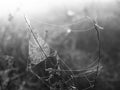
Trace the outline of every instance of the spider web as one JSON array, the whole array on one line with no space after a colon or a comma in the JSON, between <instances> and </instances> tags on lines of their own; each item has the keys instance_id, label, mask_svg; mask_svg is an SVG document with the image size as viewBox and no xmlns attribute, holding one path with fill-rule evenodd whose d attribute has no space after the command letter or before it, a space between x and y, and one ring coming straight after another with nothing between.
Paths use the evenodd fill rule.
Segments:
<instances>
[{"instance_id":1,"label":"spider web","mask_svg":"<svg viewBox=\"0 0 120 90\"><path fill-rule=\"evenodd\" d=\"M37 30L33 30L31 26L29 21L28 21L26 17L25 16L26 22L28 25L30 30L29 35L30 35L29 42L29 55L30 61L29 65L30 65L30 69L31 73L32 73L45 84L52 90L55 88L52 88L56 85L60 85L62 88L61 83L67 84L71 82L72 82L72 83L69 88L73 90L77 90L73 81L76 78L81 77L85 77L85 78L88 82L89 83L89 87L82 90L86 90L95 86L91 83L96 82L97 76L98 76L98 72L101 70L102 66L100 63L100 44L99 39L100 41L99 35L98 26L88 18L87 17L84 19L80 21L79 19L79 21L64 25L60 26L61 25L55 25L51 24L43 23L40 24L41 28L41 30L43 29L48 30L52 30L50 31L55 32L54 34L56 34L57 33L54 31L59 30L57 31L70 29L74 32L78 32L91 30L95 29L97 33L98 43L98 56L96 56L95 60L87 67L81 70L71 70L71 68L65 63L63 59L61 59L57 53L57 51L51 48L43 38L42 38ZM59 78L59 79L64 82L59 82L59 80L58 80L51 85L51 81L54 77L54 74L58 76L54 78L62 77L63 77L63 78ZM90 75L94 73L96 73L96 75L95 80L90 81L88 77ZM40 75L36 72L35 68L39 68L40 71L45 73L44 75ZM64 79L64 76L65 75L69 76L66 78L68 79ZM49 66L50 62L52 66ZM31 65L32 63L33 65L32 67ZM48 81L48 83L45 82ZM68 69L63 69L66 68ZM53 36L52 34L51 36Z\"/></svg>"},{"instance_id":2,"label":"spider web","mask_svg":"<svg viewBox=\"0 0 120 90\"><path fill-rule=\"evenodd\" d=\"M41 47L40 49L39 46L37 43L34 38L33 35L30 35L30 40L29 40L29 57L30 57L30 60L32 64L37 64L46 59L46 56L49 57L50 54L50 48L49 45L40 37L38 33L34 32L35 35ZM44 53L42 51L41 49L42 48L44 50ZM44 54L44 53L46 53ZM45 55L46 55L46 56Z\"/></svg>"}]
</instances>

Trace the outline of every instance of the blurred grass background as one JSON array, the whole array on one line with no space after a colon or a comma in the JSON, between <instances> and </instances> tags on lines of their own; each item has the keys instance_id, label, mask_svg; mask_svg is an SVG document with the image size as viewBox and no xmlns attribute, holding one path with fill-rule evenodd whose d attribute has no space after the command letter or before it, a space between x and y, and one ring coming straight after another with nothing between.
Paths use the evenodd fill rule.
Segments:
<instances>
[{"instance_id":1,"label":"blurred grass background","mask_svg":"<svg viewBox=\"0 0 120 90\"><path fill-rule=\"evenodd\" d=\"M66 32L69 27L65 28L51 26L42 24L41 21L44 22L50 23L52 24L63 25L77 21L84 16L89 16L93 18L95 17L95 14L97 14L97 18L98 24L104 27L104 30L101 30L100 33L101 42L102 46L101 51L102 49L102 60L101 62L103 66L103 68L97 81L97 86L94 90L118 90L120 81L120 70L119 72L120 64L120 39L119 41L120 35L120 24L119 26L120 20L120 13L119 11L120 7L120 3L118 2L117 2L112 4L110 3L111 7L105 7L103 6L96 8L91 5L88 6L79 10L77 5L74 9L69 7L65 9L63 8L55 9L50 13L43 17L39 16L39 13L34 16L30 16L31 25L32 25L34 29L36 29L41 32L40 33L41 36L44 37L44 30L48 29L49 30L47 43L48 42L49 43L51 47L57 50L59 55L63 58L64 58L66 63L73 69L81 69L85 67L90 64L93 60L88 59L93 55L94 57L95 55L95 51L97 48L97 39L95 30L88 31L84 32L72 32L68 35L66 37ZM28 47L27 32L26 30L28 29L25 22L23 17L22 16L18 10L17 14L13 15L12 14L8 14L6 18L0 18L0 71L1 75L0 73L0 90L47 90L49 89L44 86L38 84L41 83L38 79L27 72L26 74L26 68L28 56ZM11 60L11 58L6 56L11 56L14 62L15 63L11 66L15 68L17 67L18 69L14 71L9 66L7 62ZM89 25L85 24L82 24L82 26L77 25L79 26L77 28L83 27L87 27ZM72 15L69 15L69 10L70 10L76 14ZM11 78L15 77L17 76L19 77L12 80ZM5 71L9 71L9 74L8 72L4 72ZM3 71L5 74L4 76ZM6 77L2 77L5 76L6 74ZM11 69L11 71L8 70ZM30 77L32 76L33 78ZM6 85L5 87L3 86Z\"/></svg>"}]
</instances>

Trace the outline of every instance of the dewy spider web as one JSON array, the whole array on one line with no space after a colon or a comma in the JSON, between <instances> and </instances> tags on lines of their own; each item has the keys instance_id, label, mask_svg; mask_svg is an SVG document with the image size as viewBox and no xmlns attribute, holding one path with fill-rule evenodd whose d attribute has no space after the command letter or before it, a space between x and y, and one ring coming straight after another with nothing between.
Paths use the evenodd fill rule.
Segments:
<instances>
[{"instance_id":1,"label":"dewy spider web","mask_svg":"<svg viewBox=\"0 0 120 90\"><path fill-rule=\"evenodd\" d=\"M30 42L29 45L30 47L29 48L30 52L29 50L30 63L31 64L34 64L35 66L39 64L40 63L42 63L42 61L46 61L44 63L45 67L44 69L45 72L49 72L49 76L45 77L42 77L35 73L34 70L31 69L32 68L30 64L30 66L30 71L39 79L45 84L52 90L53 86L50 85L50 82L49 84L45 82L46 78L49 82L51 78L52 76L53 78L53 74L50 73L52 72L61 74L61 72L66 72L71 75L70 76L69 79L65 80L63 79L66 85L69 81L70 81L74 79L74 78L81 77L85 77L88 82L90 86L89 87L84 89L85 90L90 88L94 86L96 82L97 76L98 78L98 73L101 68L100 63L100 53L101 53L100 49L101 47L100 42L100 38L98 29L102 29L101 27L97 25L97 23L90 18L89 17L85 17L88 18L90 20L93 25L93 27L87 30L83 30L82 31L86 31L90 30L95 29L97 33L98 43L98 55L95 59L95 62L94 62L85 69L81 70L71 70L69 66L65 63L63 59L62 59L57 55L58 54L54 52L54 55L56 59L56 64L53 66L57 66L57 68L51 68L46 66L47 62L46 62L47 60L46 59L52 55L50 53L51 49L47 43L37 34L39 33L35 33L32 28L29 21L25 15L25 18L26 22L29 27L30 33L32 37L32 41L33 41L35 42ZM78 21L78 23L66 24L68 25L61 26L49 24L45 23L45 25L49 25L49 26L65 28L69 26L72 26L77 24L78 25L79 23ZM93 86L91 83L92 82L94 82L88 79L87 75L89 75L93 73L95 73L96 71L96 75ZM66 70L62 69L62 65L63 65L68 69ZM71 88L77 88L74 86L74 82ZM78 73L76 76L75 73ZM30 46L31 44L33 46ZM77 30L73 30L76 31L77 31ZM74 89L76 90L78 89ZM79 30L80 31L82 30Z\"/></svg>"}]
</instances>

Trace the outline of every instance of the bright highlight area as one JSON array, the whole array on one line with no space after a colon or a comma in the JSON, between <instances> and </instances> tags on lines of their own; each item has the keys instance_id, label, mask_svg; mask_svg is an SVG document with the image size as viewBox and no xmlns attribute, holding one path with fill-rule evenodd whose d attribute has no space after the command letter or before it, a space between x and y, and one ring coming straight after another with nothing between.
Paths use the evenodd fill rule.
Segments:
<instances>
[{"instance_id":1,"label":"bright highlight area","mask_svg":"<svg viewBox=\"0 0 120 90\"><path fill-rule=\"evenodd\" d=\"M3 16L8 13L16 13L19 9L27 13L46 13L50 11L52 9L58 7L62 7L66 6L75 5L77 4L81 7L83 7L91 3L99 3L97 4L99 7L100 2L102 4L104 4L108 2L112 2L110 1L114 2L116 0L0 0L0 14L1 12L0 16Z\"/></svg>"}]
</instances>

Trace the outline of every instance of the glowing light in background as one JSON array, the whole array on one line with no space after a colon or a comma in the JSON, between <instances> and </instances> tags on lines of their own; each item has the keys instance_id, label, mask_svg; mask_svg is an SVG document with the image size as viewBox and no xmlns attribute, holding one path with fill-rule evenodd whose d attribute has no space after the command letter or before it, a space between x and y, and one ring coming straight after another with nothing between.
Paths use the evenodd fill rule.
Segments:
<instances>
[{"instance_id":1,"label":"glowing light in background","mask_svg":"<svg viewBox=\"0 0 120 90\"><path fill-rule=\"evenodd\" d=\"M7 13L11 12L12 13L16 12L16 11L19 7L21 10L21 8L25 11L31 13L39 13L37 12L41 13L45 13L51 11L49 10L55 7L66 5L69 5L78 4L79 2L80 6L84 6L88 4L93 2L98 3L102 3L104 4L106 2L116 1L114 0L0 0L0 12L2 16L6 14Z\"/></svg>"}]
</instances>

